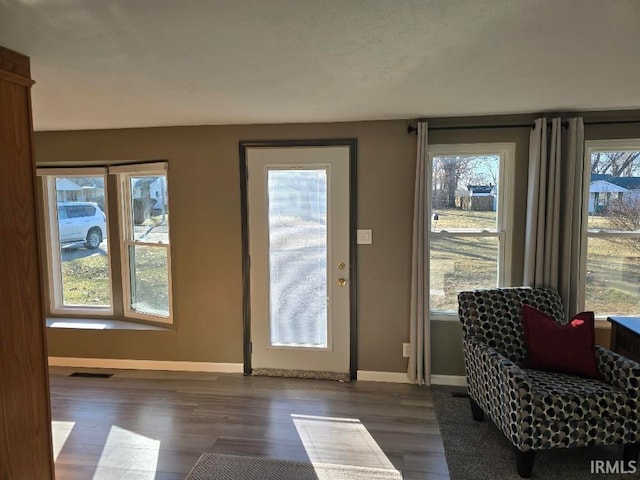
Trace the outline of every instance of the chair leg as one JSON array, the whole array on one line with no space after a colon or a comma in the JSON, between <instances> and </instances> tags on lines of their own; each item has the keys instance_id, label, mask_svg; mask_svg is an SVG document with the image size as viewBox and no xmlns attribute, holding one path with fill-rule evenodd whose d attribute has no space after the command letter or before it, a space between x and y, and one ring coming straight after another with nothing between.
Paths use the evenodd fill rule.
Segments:
<instances>
[{"instance_id":1,"label":"chair leg","mask_svg":"<svg viewBox=\"0 0 640 480\"><path fill-rule=\"evenodd\" d=\"M640 455L640 443L633 443L631 444L625 444L623 452L623 461L625 465L625 468L630 467L630 462L637 462Z\"/></svg>"},{"instance_id":2,"label":"chair leg","mask_svg":"<svg viewBox=\"0 0 640 480\"><path fill-rule=\"evenodd\" d=\"M535 450L530 450L523 452L516 448L515 450L516 456L517 471L519 476L522 478L527 478L531 477L532 473L535 456Z\"/></svg>"},{"instance_id":3,"label":"chair leg","mask_svg":"<svg viewBox=\"0 0 640 480\"><path fill-rule=\"evenodd\" d=\"M470 397L470 402L473 419L476 421L483 421L484 419L484 413L480 406L478 405L474 399Z\"/></svg>"}]
</instances>

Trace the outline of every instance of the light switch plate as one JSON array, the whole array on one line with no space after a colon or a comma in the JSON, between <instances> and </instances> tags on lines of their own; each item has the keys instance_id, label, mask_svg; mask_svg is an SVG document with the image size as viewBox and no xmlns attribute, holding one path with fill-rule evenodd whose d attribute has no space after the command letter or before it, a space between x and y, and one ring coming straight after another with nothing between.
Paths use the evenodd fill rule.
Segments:
<instances>
[{"instance_id":1,"label":"light switch plate","mask_svg":"<svg viewBox=\"0 0 640 480\"><path fill-rule=\"evenodd\" d=\"M358 229L357 232L357 244L372 244L372 230L370 229Z\"/></svg>"}]
</instances>

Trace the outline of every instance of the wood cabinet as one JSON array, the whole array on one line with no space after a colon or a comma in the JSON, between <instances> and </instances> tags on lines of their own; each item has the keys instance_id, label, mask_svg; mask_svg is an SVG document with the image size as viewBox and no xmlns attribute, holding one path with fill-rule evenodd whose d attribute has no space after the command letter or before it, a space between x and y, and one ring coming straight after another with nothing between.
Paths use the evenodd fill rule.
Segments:
<instances>
[{"instance_id":1,"label":"wood cabinet","mask_svg":"<svg viewBox=\"0 0 640 480\"><path fill-rule=\"evenodd\" d=\"M32 84L29 58L0 46L0 369L0 480L52 479L54 475L51 438L51 422L45 330L37 242L35 195L34 191L35 169L33 155L30 89Z\"/></svg>"},{"instance_id":2,"label":"wood cabinet","mask_svg":"<svg viewBox=\"0 0 640 480\"><path fill-rule=\"evenodd\" d=\"M640 317L607 317L612 326L611 337L611 349L616 352L637 362L640 362Z\"/></svg>"}]
</instances>

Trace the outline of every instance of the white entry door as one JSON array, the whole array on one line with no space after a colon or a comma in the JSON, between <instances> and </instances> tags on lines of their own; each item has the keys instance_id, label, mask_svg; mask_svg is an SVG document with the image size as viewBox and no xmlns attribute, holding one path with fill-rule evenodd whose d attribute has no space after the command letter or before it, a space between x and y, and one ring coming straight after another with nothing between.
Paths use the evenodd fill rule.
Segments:
<instances>
[{"instance_id":1,"label":"white entry door","mask_svg":"<svg viewBox=\"0 0 640 480\"><path fill-rule=\"evenodd\" d=\"M251 366L257 368L348 373L350 368L350 328L349 247L350 233L349 198L350 146L288 147L247 147L245 156L248 175L247 184L247 197L250 267L250 300Z\"/></svg>"}]
</instances>

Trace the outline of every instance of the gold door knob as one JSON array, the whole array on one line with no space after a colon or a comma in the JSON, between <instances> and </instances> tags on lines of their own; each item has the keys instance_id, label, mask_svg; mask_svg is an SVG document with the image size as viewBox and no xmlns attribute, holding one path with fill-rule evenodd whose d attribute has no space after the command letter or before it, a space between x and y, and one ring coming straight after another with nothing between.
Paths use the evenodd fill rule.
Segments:
<instances>
[{"instance_id":1,"label":"gold door knob","mask_svg":"<svg viewBox=\"0 0 640 480\"><path fill-rule=\"evenodd\" d=\"M347 280L343 278L339 278L337 282L339 286L343 287L347 285Z\"/></svg>"}]
</instances>

